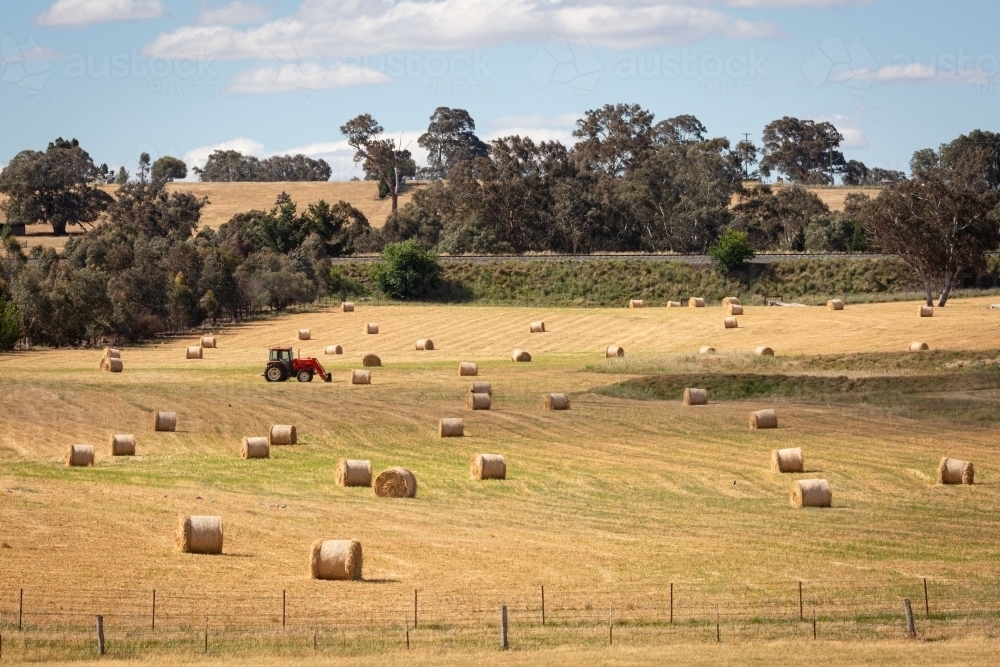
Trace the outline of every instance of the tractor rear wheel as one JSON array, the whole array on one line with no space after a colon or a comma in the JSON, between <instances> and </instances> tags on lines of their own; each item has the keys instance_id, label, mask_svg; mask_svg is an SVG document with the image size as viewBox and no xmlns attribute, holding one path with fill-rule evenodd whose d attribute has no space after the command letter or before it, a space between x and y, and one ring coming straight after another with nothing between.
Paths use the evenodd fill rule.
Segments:
<instances>
[{"instance_id":1,"label":"tractor rear wheel","mask_svg":"<svg viewBox=\"0 0 1000 667\"><path fill-rule=\"evenodd\" d=\"M286 378L285 369L280 365L276 364L267 367L265 373L265 377L268 382L275 382L284 381Z\"/></svg>"},{"instance_id":2,"label":"tractor rear wheel","mask_svg":"<svg viewBox=\"0 0 1000 667\"><path fill-rule=\"evenodd\" d=\"M307 370L302 370L297 373L297 378L299 382L311 382L313 377L312 373Z\"/></svg>"}]
</instances>

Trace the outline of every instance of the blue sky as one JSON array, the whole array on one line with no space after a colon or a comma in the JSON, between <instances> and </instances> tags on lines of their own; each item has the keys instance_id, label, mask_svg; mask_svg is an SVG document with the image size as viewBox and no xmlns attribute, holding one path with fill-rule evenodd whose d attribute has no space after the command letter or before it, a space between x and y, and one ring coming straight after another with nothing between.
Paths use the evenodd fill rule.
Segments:
<instances>
[{"instance_id":1,"label":"blue sky","mask_svg":"<svg viewBox=\"0 0 1000 667\"><path fill-rule=\"evenodd\" d=\"M195 166L217 147L232 147L261 157L298 151L329 160L337 180L357 173L338 127L356 114L370 112L423 161L416 140L436 106L465 107L476 120L479 135L487 139L514 133L569 142L576 117L605 103L637 102L661 119L688 112L700 117L712 136L758 140L765 123L786 115L833 122L845 136L844 154L872 166L905 170L913 150L937 145L976 128L1000 131L1000 7L997 3L870 0L738 0L653 2L649 0L420 0L28 0L0 5L0 114L0 165L24 148L41 149L56 136L77 137L98 163L133 168L140 153L176 155Z\"/></svg>"}]
</instances>

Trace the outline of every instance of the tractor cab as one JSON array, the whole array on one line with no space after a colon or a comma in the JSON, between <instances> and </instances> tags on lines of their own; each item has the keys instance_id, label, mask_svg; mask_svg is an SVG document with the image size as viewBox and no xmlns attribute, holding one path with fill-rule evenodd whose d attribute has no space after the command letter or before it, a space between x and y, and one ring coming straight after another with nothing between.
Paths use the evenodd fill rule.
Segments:
<instances>
[{"instance_id":1,"label":"tractor cab","mask_svg":"<svg viewBox=\"0 0 1000 667\"><path fill-rule=\"evenodd\" d=\"M324 369L316 358L295 358L292 347L277 346L269 348L269 358L263 374L267 382L282 382L294 376L299 382L311 382L314 376L318 375L326 382L331 382L332 378L331 374Z\"/></svg>"},{"instance_id":2,"label":"tractor cab","mask_svg":"<svg viewBox=\"0 0 1000 667\"><path fill-rule=\"evenodd\" d=\"M281 362L287 369L291 370L293 357L292 352L292 348L279 348L270 348L269 362Z\"/></svg>"}]
</instances>

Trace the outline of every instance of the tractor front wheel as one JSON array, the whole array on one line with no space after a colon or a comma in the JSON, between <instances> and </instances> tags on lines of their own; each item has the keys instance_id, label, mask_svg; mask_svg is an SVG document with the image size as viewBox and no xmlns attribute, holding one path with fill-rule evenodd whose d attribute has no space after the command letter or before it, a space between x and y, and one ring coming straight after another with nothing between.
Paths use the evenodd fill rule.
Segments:
<instances>
[{"instance_id":1,"label":"tractor front wheel","mask_svg":"<svg viewBox=\"0 0 1000 667\"><path fill-rule=\"evenodd\" d=\"M279 365L273 365L266 368L265 377L268 382L278 382L286 379L284 369Z\"/></svg>"},{"instance_id":2,"label":"tractor front wheel","mask_svg":"<svg viewBox=\"0 0 1000 667\"><path fill-rule=\"evenodd\" d=\"M306 370L302 370L297 374L297 378L299 382L312 382L312 373Z\"/></svg>"}]
</instances>

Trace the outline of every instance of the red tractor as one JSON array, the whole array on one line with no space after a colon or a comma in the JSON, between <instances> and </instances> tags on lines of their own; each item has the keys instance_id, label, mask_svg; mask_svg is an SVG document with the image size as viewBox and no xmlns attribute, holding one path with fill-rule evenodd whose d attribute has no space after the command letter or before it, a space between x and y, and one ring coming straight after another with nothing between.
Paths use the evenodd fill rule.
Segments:
<instances>
[{"instance_id":1,"label":"red tractor","mask_svg":"<svg viewBox=\"0 0 1000 667\"><path fill-rule=\"evenodd\" d=\"M285 381L290 377L295 376L299 382L311 382L314 375L318 375L326 382L332 382L332 375L324 369L316 358L297 358L293 356L293 351L291 347L271 347L269 351L269 358L263 375L268 382L280 382Z\"/></svg>"}]
</instances>

